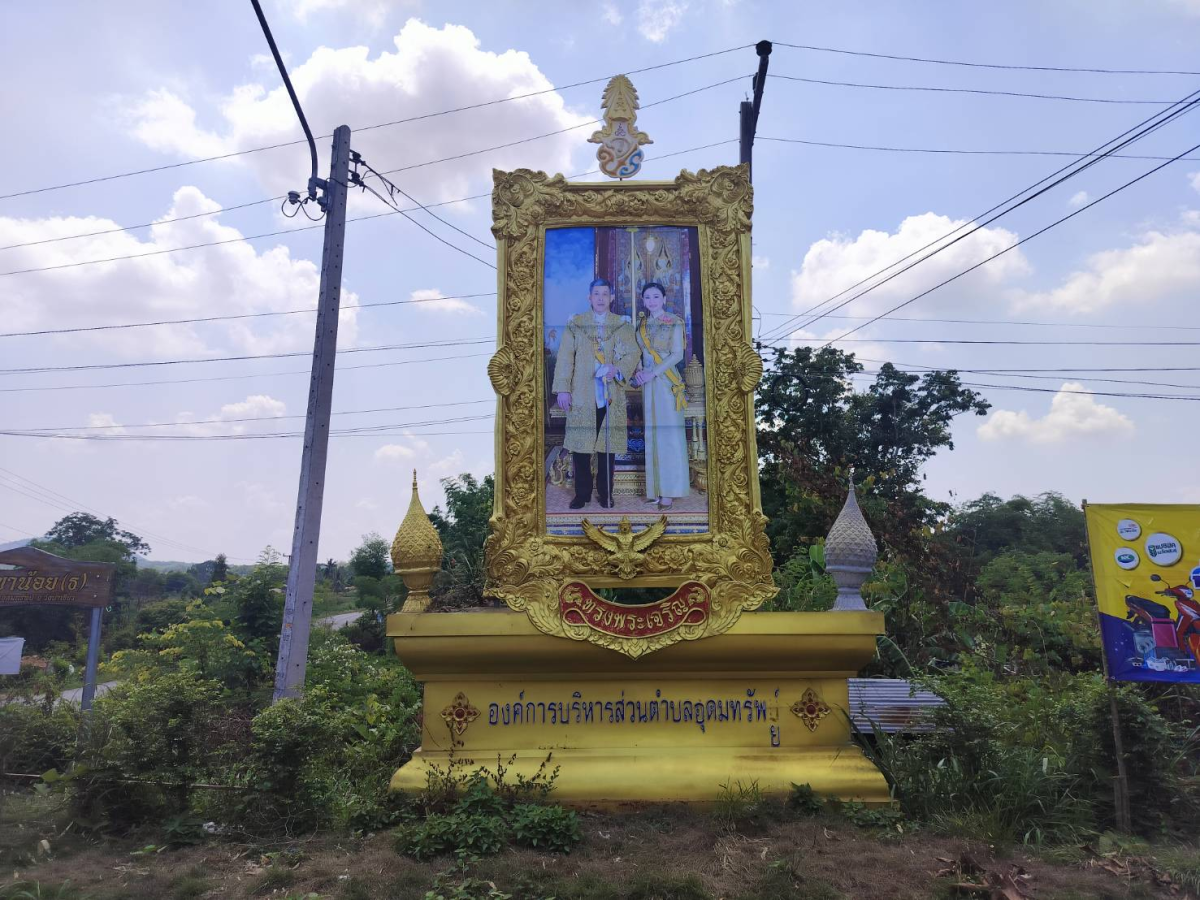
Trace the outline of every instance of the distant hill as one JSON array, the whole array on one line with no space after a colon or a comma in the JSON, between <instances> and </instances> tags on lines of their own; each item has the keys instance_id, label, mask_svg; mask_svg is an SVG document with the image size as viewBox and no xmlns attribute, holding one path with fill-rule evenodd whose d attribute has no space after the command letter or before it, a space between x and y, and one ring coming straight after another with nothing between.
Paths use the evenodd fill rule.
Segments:
<instances>
[{"instance_id":1,"label":"distant hill","mask_svg":"<svg viewBox=\"0 0 1200 900\"><path fill-rule=\"evenodd\" d=\"M26 546L30 543L32 539L28 539L18 540L0 544L0 552Z\"/></svg>"},{"instance_id":2,"label":"distant hill","mask_svg":"<svg viewBox=\"0 0 1200 900\"><path fill-rule=\"evenodd\" d=\"M211 570L212 560L196 563L172 560L154 560L138 557L136 562L140 568L150 569L161 572L169 572L174 571L187 572L195 566L203 567L206 574ZM236 565L230 564L227 569L234 574L243 575L251 572L254 566L246 565Z\"/></svg>"}]
</instances>

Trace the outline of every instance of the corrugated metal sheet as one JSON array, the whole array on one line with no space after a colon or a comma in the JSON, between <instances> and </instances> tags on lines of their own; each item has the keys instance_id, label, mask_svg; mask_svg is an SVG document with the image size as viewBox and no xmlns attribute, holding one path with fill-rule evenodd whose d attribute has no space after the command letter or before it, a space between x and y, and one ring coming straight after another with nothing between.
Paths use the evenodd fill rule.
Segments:
<instances>
[{"instance_id":1,"label":"corrugated metal sheet","mask_svg":"<svg viewBox=\"0 0 1200 900\"><path fill-rule=\"evenodd\" d=\"M868 734L876 730L889 733L931 731L930 713L933 708L944 705L944 701L932 692L914 689L908 681L903 679L851 678L849 684L850 717L855 726Z\"/></svg>"}]
</instances>

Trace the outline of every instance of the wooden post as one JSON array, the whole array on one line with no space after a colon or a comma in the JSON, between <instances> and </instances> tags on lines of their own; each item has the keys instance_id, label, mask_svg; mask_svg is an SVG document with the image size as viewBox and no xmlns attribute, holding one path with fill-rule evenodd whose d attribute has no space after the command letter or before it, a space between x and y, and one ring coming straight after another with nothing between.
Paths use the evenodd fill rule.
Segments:
<instances>
[{"instance_id":1,"label":"wooden post","mask_svg":"<svg viewBox=\"0 0 1200 900\"><path fill-rule=\"evenodd\" d=\"M1089 557L1092 562L1093 584L1097 594L1096 616L1101 638L1102 667L1108 690L1116 766L1117 770L1113 784L1115 824L1118 831L1128 834L1132 832L1131 811L1128 789L1128 779L1121 730L1119 710L1116 699L1116 687L1111 677L1103 637L1103 632L1098 603L1098 583L1099 573L1095 565L1095 558L1092 550L1086 515L1087 500L1083 499L1082 506L1085 517L1085 534L1088 544Z\"/></svg>"},{"instance_id":2,"label":"wooden post","mask_svg":"<svg viewBox=\"0 0 1200 900\"><path fill-rule=\"evenodd\" d=\"M290 557L273 700L297 696L304 686L327 456L340 301L351 131L345 124L335 129L330 176L327 186L325 211L326 217L317 321L293 541Z\"/></svg>"}]
</instances>

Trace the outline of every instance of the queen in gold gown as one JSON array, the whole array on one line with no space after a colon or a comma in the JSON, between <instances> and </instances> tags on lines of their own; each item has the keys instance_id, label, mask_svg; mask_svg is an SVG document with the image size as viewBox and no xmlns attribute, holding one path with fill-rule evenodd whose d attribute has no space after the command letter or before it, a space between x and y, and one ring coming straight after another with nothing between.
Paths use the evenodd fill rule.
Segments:
<instances>
[{"instance_id":1,"label":"queen in gold gown","mask_svg":"<svg viewBox=\"0 0 1200 900\"><path fill-rule=\"evenodd\" d=\"M665 292L661 284L649 282L642 289L642 307L636 338L641 354L640 366L633 381L642 387L645 430L645 461L647 502L656 502L661 510L671 507L675 498L686 497L689 492L689 471L684 413L686 402L684 382L677 368L684 358L684 321L665 310Z\"/></svg>"}]
</instances>

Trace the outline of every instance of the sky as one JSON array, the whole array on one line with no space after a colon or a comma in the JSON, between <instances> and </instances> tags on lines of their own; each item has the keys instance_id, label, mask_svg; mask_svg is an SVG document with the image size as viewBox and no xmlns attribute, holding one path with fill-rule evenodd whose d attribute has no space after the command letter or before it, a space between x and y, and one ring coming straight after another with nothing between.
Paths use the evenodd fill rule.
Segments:
<instances>
[{"instance_id":1,"label":"sky","mask_svg":"<svg viewBox=\"0 0 1200 900\"><path fill-rule=\"evenodd\" d=\"M1070 155L905 153L796 143L958 150L1088 152L1200 87L1200 75L1078 73L938 65L782 46L786 43L881 54L1012 65L1197 71L1200 0L1018 0L1005 4L764 3L751 0L634 0L585 4L263 0L317 139L324 178L333 127L350 125L354 150L457 229L418 213L419 222L480 259L490 261L490 170L525 167L596 180L592 131L606 77L630 72L643 108L637 124L652 137L641 179L737 162L738 104L748 93L758 39L775 41L754 152L754 305L763 338L820 345L1007 247L1159 164L1149 159L1107 159L828 316L791 320L1072 162ZM77 508L112 517L149 541L155 559L252 561L268 544L286 553L291 544L321 248L321 225L282 215L279 197L306 184L309 154L249 3L244 1L7 4L0 46L6 77L0 107L8 138L0 148L0 333L283 312L218 322L1 337L3 432L0 436L0 543L39 534ZM926 466L926 490L942 501L1057 490L1075 501L1200 502L1200 421L1193 397L1200 397L1200 153L1172 165L834 345L857 353L864 365L969 369L993 411L954 422L954 446ZM333 427L328 460L320 556L344 559L368 531L392 536L407 507L413 468L427 509L444 502L440 478L493 471L492 396L485 366L495 338L495 270L433 238L368 195L354 194L347 231ZM1128 148L1128 154L1172 157L1200 141L1196 115L1185 115ZM1158 105L1010 96L1028 93ZM534 96L431 116L526 93ZM105 440L45 437L35 429Z\"/></svg>"}]
</instances>

